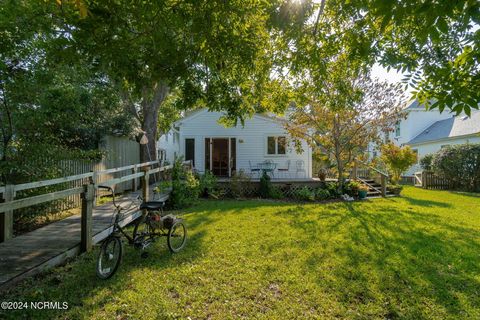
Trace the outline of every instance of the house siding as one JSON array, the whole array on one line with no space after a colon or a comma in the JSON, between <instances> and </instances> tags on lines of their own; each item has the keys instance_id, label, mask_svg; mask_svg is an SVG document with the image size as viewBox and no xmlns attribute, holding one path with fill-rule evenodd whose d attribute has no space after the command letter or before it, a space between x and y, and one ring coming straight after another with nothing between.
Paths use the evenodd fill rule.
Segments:
<instances>
[{"instance_id":1,"label":"house siding","mask_svg":"<svg viewBox=\"0 0 480 320\"><path fill-rule=\"evenodd\" d=\"M471 144L480 143L480 136L468 136L466 137L458 137L447 139L426 142L421 144L413 144L409 146L414 150L418 150L418 158L419 160L425 156L436 152L440 150L442 146L447 145L455 145L471 143ZM418 163L409 168L409 169L404 175L408 176L412 176L415 172L423 170Z\"/></svg>"},{"instance_id":2,"label":"house siding","mask_svg":"<svg viewBox=\"0 0 480 320\"><path fill-rule=\"evenodd\" d=\"M311 151L305 142L302 143L303 153L298 154L294 149L293 145L289 144L286 154L276 156L270 155L266 155L266 136L288 136L281 123L257 115L245 121L245 126L238 125L235 127L225 127L218 123L218 119L223 115L219 112L212 112L204 111L196 114L177 123L180 130L180 154L184 155L185 149L185 139L190 138L195 138L195 167L200 172L204 172L205 168L205 138L213 137L236 138L236 164L237 170L243 169L246 173L250 171L249 160L254 164L270 159L277 163L277 167L286 167L286 160L290 160L290 176L296 175L296 160L303 160L305 164L306 177L312 177Z\"/></svg>"}]
</instances>

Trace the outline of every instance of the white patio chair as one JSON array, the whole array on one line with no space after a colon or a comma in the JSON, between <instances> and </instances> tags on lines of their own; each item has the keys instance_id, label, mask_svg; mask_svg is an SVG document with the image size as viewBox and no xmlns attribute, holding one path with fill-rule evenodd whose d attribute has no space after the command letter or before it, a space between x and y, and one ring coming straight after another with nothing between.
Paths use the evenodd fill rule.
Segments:
<instances>
[{"instance_id":1,"label":"white patio chair","mask_svg":"<svg viewBox=\"0 0 480 320\"><path fill-rule=\"evenodd\" d=\"M299 174L303 172L303 177L306 178L306 175L305 164L303 160L297 160L296 163L296 176L298 179L299 175Z\"/></svg>"},{"instance_id":2,"label":"white patio chair","mask_svg":"<svg viewBox=\"0 0 480 320\"><path fill-rule=\"evenodd\" d=\"M250 160L249 159L249 164L250 174L251 178L254 178L256 175L258 179L260 176L260 168L257 167L259 166L253 166Z\"/></svg>"},{"instance_id":3,"label":"white patio chair","mask_svg":"<svg viewBox=\"0 0 480 320\"><path fill-rule=\"evenodd\" d=\"M281 167L277 168L278 173L279 175L279 179L280 177L287 178L288 178L288 175L290 167L290 160L287 160L285 164L285 167Z\"/></svg>"}]
</instances>

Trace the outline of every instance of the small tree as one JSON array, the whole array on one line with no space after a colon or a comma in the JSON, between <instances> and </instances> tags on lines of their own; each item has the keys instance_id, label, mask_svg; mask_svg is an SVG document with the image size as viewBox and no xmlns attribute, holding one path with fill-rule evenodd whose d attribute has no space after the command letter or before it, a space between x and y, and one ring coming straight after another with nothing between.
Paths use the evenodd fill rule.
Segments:
<instances>
[{"instance_id":1,"label":"small tree","mask_svg":"<svg viewBox=\"0 0 480 320\"><path fill-rule=\"evenodd\" d=\"M299 147L299 139L306 141L313 150L316 155L322 155L331 159L337 170L340 191L342 190L346 172L356 157L365 153L370 142L380 142L382 132L389 130L403 115L401 107L403 97L400 88L397 86L371 79L368 73L355 74L348 67L348 63L340 60L327 65L331 71L328 76L317 82L314 78L310 84L304 81L299 90L298 103L285 126Z\"/></svg>"},{"instance_id":2,"label":"small tree","mask_svg":"<svg viewBox=\"0 0 480 320\"><path fill-rule=\"evenodd\" d=\"M411 166L416 163L417 159L417 155L412 150L409 146L401 147L397 146L390 142L391 143L384 144L381 148L381 158L385 163L389 172L391 175L391 180L393 184L397 184L403 172L404 172Z\"/></svg>"}]
</instances>

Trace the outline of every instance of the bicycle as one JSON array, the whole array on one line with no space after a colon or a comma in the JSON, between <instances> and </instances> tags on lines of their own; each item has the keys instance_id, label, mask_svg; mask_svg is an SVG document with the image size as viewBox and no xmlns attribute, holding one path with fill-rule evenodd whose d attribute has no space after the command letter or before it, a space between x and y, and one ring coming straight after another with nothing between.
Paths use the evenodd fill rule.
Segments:
<instances>
[{"instance_id":1,"label":"bicycle","mask_svg":"<svg viewBox=\"0 0 480 320\"><path fill-rule=\"evenodd\" d=\"M176 253L183 249L186 243L187 237L187 230L182 219L172 215L164 215L163 208L166 201L154 201L142 202L138 208L142 211L142 215L135 222L132 236L129 236L125 230L119 224L121 216L121 212L125 209L116 203L114 189L107 186L99 186L98 188L110 190L112 198L113 204L115 208L113 216L113 232L102 242L96 265L96 274L101 279L107 279L113 276L120 265L123 253L123 244L121 238L122 234L128 240L128 244L134 246L134 248L142 250L141 258L146 258L149 254L143 250L147 248L154 242L157 237L163 236L167 237L167 244L169 249L172 253ZM142 201L139 196L136 200Z\"/></svg>"}]
</instances>

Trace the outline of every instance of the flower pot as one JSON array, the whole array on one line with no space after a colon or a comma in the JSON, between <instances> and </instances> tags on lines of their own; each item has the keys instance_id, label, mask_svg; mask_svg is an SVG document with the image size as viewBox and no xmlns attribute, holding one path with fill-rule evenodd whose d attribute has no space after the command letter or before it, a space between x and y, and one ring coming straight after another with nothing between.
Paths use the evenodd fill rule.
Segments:
<instances>
[{"instance_id":1,"label":"flower pot","mask_svg":"<svg viewBox=\"0 0 480 320\"><path fill-rule=\"evenodd\" d=\"M368 191L366 190L359 190L358 193L359 199L365 199L367 195Z\"/></svg>"}]
</instances>

